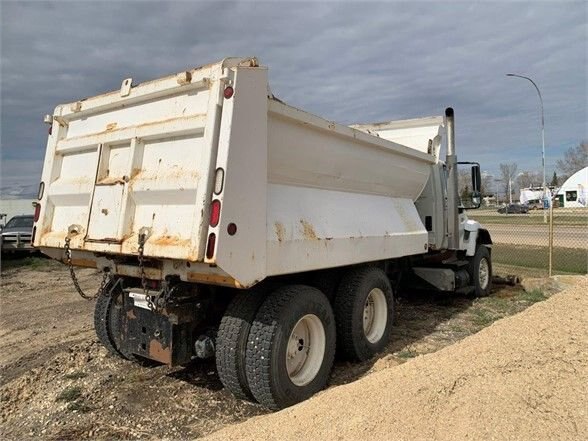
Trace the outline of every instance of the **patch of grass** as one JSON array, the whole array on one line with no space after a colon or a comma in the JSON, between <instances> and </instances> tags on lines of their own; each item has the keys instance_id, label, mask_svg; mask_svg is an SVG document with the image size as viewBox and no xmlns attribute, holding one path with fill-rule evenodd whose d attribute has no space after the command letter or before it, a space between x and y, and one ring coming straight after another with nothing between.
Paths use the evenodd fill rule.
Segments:
<instances>
[{"instance_id":1,"label":"patch of grass","mask_svg":"<svg viewBox=\"0 0 588 441\"><path fill-rule=\"evenodd\" d=\"M511 224L516 223L516 225L540 225L544 224L543 215L543 210L532 211L525 214L500 214L494 209L489 210L470 210L467 212L470 219L474 219L482 223L489 224ZM554 225L588 226L588 211L582 211L586 209L571 211L561 210L555 209L553 213L553 219Z\"/></svg>"},{"instance_id":2,"label":"patch of grass","mask_svg":"<svg viewBox=\"0 0 588 441\"><path fill-rule=\"evenodd\" d=\"M507 264L499 263L493 260L493 271L495 275L500 275L504 276L509 275L517 275L521 277L532 277L530 278L539 277L548 277L548 267L540 268L533 268L517 266L516 264Z\"/></svg>"},{"instance_id":3,"label":"patch of grass","mask_svg":"<svg viewBox=\"0 0 588 441\"><path fill-rule=\"evenodd\" d=\"M473 315L472 321L475 325L485 327L497 319L493 315L485 309L479 308L475 308L471 311Z\"/></svg>"},{"instance_id":4,"label":"patch of grass","mask_svg":"<svg viewBox=\"0 0 588 441\"><path fill-rule=\"evenodd\" d=\"M65 375L65 378L74 380L84 378L89 374L79 371L76 372L70 373Z\"/></svg>"},{"instance_id":5,"label":"patch of grass","mask_svg":"<svg viewBox=\"0 0 588 441\"><path fill-rule=\"evenodd\" d=\"M67 410L71 411L75 411L81 413L86 413L91 411L93 407L91 407L81 400L76 400L78 401L69 402L67 406Z\"/></svg>"},{"instance_id":6,"label":"patch of grass","mask_svg":"<svg viewBox=\"0 0 588 441\"><path fill-rule=\"evenodd\" d=\"M508 312L511 308L513 304L510 298L506 298L498 296L490 296L485 299L487 305L491 307L492 309L496 309L502 312Z\"/></svg>"},{"instance_id":7,"label":"patch of grass","mask_svg":"<svg viewBox=\"0 0 588 441\"><path fill-rule=\"evenodd\" d=\"M536 289L530 292L525 292L521 294L519 298L522 300L532 304L542 301L546 300L547 296L541 291Z\"/></svg>"},{"instance_id":8,"label":"patch of grass","mask_svg":"<svg viewBox=\"0 0 588 441\"><path fill-rule=\"evenodd\" d=\"M520 267L537 268L541 268L547 271L549 255L548 257L548 247L543 247L524 245L515 245L499 243L493 245L492 250L492 261L499 264L514 265ZM581 248L572 248L554 247L552 260L553 270L557 272L581 274L586 274L588 266L588 254L586 250Z\"/></svg>"},{"instance_id":9,"label":"patch of grass","mask_svg":"<svg viewBox=\"0 0 588 441\"><path fill-rule=\"evenodd\" d=\"M403 359L407 359L416 357L418 354L418 353L411 350L404 350L397 353L396 356Z\"/></svg>"},{"instance_id":10,"label":"patch of grass","mask_svg":"<svg viewBox=\"0 0 588 441\"><path fill-rule=\"evenodd\" d=\"M82 392L80 387L74 386L70 386L65 389L57 396L56 401L60 401L71 402L76 400L80 397Z\"/></svg>"},{"instance_id":11,"label":"patch of grass","mask_svg":"<svg viewBox=\"0 0 588 441\"><path fill-rule=\"evenodd\" d=\"M48 258L37 256L18 257L12 258L7 258L6 256L2 256L1 267L2 271L17 268L26 267L35 270L43 269L53 264L52 260Z\"/></svg>"},{"instance_id":12,"label":"patch of grass","mask_svg":"<svg viewBox=\"0 0 588 441\"><path fill-rule=\"evenodd\" d=\"M457 333L462 333L468 331L463 326L454 324L449 326L450 331Z\"/></svg>"}]
</instances>

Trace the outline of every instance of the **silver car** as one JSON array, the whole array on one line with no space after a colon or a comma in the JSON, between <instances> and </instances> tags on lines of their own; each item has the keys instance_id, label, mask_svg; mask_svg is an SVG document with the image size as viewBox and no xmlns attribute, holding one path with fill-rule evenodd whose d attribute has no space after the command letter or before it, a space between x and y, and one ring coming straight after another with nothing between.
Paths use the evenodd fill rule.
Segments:
<instances>
[{"instance_id":1,"label":"silver car","mask_svg":"<svg viewBox=\"0 0 588 441\"><path fill-rule=\"evenodd\" d=\"M35 251L31 244L32 230L34 221L33 220L33 215L21 215L12 217L1 229L1 234L0 245L2 253L26 251L30 252Z\"/></svg>"}]
</instances>

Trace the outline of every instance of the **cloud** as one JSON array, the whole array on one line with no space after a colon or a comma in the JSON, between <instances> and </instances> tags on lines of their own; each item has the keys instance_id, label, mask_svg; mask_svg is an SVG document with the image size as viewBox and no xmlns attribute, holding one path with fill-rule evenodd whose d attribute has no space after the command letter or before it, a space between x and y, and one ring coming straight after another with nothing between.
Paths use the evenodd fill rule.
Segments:
<instances>
[{"instance_id":1,"label":"cloud","mask_svg":"<svg viewBox=\"0 0 588 441\"><path fill-rule=\"evenodd\" d=\"M118 88L122 79L132 75L135 83L235 55L257 55L269 68L272 91L286 102L332 120L344 123L377 121L440 114L448 104L456 108L458 149L462 160L481 160L485 169L496 170L500 161L519 161L519 169L540 167L540 146L538 99L532 85L503 75L509 71L532 76L542 89L545 107L548 166L552 168L563 149L587 137L586 127L586 8L583 2L557 3L458 3L436 2L386 3L192 2L169 3L111 2L74 3L2 2L1 25L2 160L11 164L43 160L47 130L41 118L56 105ZM26 183L37 180L36 172L9 178Z\"/></svg>"}]
</instances>

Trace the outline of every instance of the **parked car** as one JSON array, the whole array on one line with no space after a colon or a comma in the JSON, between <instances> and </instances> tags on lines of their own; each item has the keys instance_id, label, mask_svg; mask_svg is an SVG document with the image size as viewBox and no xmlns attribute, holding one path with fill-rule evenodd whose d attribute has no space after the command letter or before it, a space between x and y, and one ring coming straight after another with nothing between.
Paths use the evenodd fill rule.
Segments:
<instances>
[{"instance_id":1,"label":"parked car","mask_svg":"<svg viewBox=\"0 0 588 441\"><path fill-rule=\"evenodd\" d=\"M526 204L529 210L541 210L544 208L543 203L543 201L539 199L532 199L534 200L529 200L527 204Z\"/></svg>"},{"instance_id":2,"label":"parked car","mask_svg":"<svg viewBox=\"0 0 588 441\"><path fill-rule=\"evenodd\" d=\"M521 214L528 213L529 209L530 208L526 205L521 204L517 203L512 203L499 208L497 211L502 214Z\"/></svg>"},{"instance_id":3,"label":"parked car","mask_svg":"<svg viewBox=\"0 0 588 441\"><path fill-rule=\"evenodd\" d=\"M34 221L33 215L19 215L11 218L1 229L0 242L1 253L20 252L24 251L29 252L35 251L31 243L32 230Z\"/></svg>"}]
</instances>

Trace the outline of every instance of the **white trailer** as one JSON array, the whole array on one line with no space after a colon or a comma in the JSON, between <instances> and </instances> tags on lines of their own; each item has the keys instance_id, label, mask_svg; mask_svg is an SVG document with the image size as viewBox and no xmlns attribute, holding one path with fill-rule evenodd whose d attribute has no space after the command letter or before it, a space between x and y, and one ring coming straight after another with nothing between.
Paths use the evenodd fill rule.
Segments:
<instances>
[{"instance_id":1,"label":"white trailer","mask_svg":"<svg viewBox=\"0 0 588 441\"><path fill-rule=\"evenodd\" d=\"M283 408L304 399L324 387L336 352L350 359L367 359L387 345L394 314L393 289L420 285L445 291L487 295L491 284L490 235L476 222L467 220L457 196L457 162L453 138L453 110L447 109L445 116L346 127L286 105L270 93L266 69L253 58L229 58L222 61L135 86L129 77L117 91L59 106L45 119L51 126L35 217L34 244L49 256L69 264L75 282L74 266L96 267L105 274L95 309L96 332L105 347L126 359L146 358L169 364L182 364L196 357L216 356L221 381L238 397L254 399L271 408ZM479 165L472 166L474 196L479 207ZM446 163L438 159L444 138L448 153Z\"/></svg>"}]
</instances>

